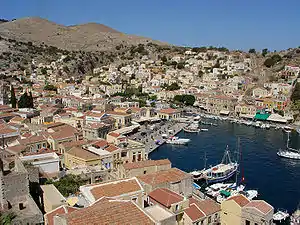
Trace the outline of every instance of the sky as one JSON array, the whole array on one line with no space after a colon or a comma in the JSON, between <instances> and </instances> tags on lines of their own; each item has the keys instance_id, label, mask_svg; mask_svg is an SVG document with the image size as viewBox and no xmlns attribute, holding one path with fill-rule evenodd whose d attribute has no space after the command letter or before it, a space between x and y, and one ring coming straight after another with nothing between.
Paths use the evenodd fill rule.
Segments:
<instances>
[{"instance_id":1,"label":"sky","mask_svg":"<svg viewBox=\"0 0 300 225\"><path fill-rule=\"evenodd\" d=\"M95 22L104 24L125 33L143 36L177 45L188 46L222 46L232 49L248 50L250 48L261 49L266 48L279 51L287 48L300 46L300 30L299 26L300 18L300 0L180 0L91 0L1 0L0 11L0 18L9 19L36 16L50 20L60 24L69 25L80 24L90 22Z\"/></svg>"}]
</instances>

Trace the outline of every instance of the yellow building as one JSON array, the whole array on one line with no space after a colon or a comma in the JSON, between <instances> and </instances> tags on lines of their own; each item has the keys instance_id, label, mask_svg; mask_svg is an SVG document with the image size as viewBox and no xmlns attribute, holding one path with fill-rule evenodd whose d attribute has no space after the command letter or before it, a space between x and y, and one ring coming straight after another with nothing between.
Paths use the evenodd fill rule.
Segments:
<instances>
[{"instance_id":1,"label":"yellow building","mask_svg":"<svg viewBox=\"0 0 300 225\"><path fill-rule=\"evenodd\" d=\"M42 195L44 210L46 213L51 211L62 205L67 205L66 200L53 184L50 184L46 185L41 185Z\"/></svg>"},{"instance_id":2,"label":"yellow building","mask_svg":"<svg viewBox=\"0 0 300 225\"><path fill-rule=\"evenodd\" d=\"M221 203L221 224L224 225L241 225L242 223L242 207L246 205L250 202L244 195L238 195L236 196L230 197L230 198L226 200Z\"/></svg>"},{"instance_id":3,"label":"yellow building","mask_svg":"<svg viewBox=\"0 0 300 225\"><path fill-rule=\"evenodd\" d=\"M161 109L158 113L158 117L161 119L169 120L174 119L180 118L181 114L179 110L174 109L170 108L166 109Z\"/></svg>"},{"instance_id":4,"label":"yellow building","mask_svg":"<svg viewBox=\"0 0 300 225\"><path fill-rule=\"evenodd\" d=\"M73 147L67 152L66 152L64 157L65 163L65 167L69 169L71 169L80 166L97 166L101 165L101 160L99 156L100 155L94 154L96 153L91 152L79 147Z\"/></svg>"}]
</instances>

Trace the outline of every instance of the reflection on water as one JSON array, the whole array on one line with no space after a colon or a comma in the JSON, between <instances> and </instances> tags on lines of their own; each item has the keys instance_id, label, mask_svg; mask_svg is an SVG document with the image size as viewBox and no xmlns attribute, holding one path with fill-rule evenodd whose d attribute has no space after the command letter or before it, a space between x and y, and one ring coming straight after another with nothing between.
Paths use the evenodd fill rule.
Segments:
<instances>
[{"instance_id":1,"label":"reflection on water","mask_svg":"<svg viewBox=\"0 0 300 225\"><path fill-rule=\"evenodd\" d=\"M201 128L208 128L209 132L202 132L198 134L194 134L181 132L178 136L189 138L193 141L187 146L180 146L164 145L154 152L149 155L151 159L168 158L172 161L172 166L177 167L188 172L197 169L202 169L204 166L204 156L206 151L207 162L207 166L218 164L221 160L227 144L231 152L232 159L236 159L237 143L237 137L240 137L240 150L242 153L242 160L241 165L243 173L245 177L246 184L249 189L258 189L261 198L266 200L276 208L284 208L290 211L295 209L300 200L300 160L294 160L279 158L276 153L281 148L285 148L288 135L280 130L267 130L224 122L219 121L217 127L204 126ZM300 148L300 138L296 132L291 134L290 146L294 148Z\"/></svg>"}]
</instances>

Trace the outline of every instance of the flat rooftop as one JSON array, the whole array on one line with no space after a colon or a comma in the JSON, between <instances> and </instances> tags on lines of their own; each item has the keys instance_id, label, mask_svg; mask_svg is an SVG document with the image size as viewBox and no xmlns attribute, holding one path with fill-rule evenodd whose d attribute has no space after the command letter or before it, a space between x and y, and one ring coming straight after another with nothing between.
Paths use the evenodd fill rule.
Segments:
<instances>
[{"instance_id":1,"label":"flat rooftop","mask_svg":"<svg viewBox=\"0 0 300 225\"><path fill-rule=\"evenodd\" d=\"M170 212L169 212L160 206L158 205L155 205L148 207L144 209L149 215L157 221L162 221L173 216L175 216Z\"/></svg>"},{"instance_id":2,"label":"flat rooftop","mask_svg":"<svg viewBox=\"0 0 300 225\"><path fill-rule=\"evenodd\" d=\"M44 197L54 205L59 205L65 202L66 202L66 200L64 196L59 192L53 184L50 184L46 185L41 185L41 190L42 188Z\"/></svg>"}]
</instances>

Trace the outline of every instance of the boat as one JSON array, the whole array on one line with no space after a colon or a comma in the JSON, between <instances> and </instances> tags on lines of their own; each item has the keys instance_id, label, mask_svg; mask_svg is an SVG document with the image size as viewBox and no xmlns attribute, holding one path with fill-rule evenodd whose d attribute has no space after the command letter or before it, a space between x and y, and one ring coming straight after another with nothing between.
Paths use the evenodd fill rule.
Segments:
<instances>
[{"instance_id":1,"label":"boat","mask_svg":"<svg viewBox=\"0 0 300 225\"><path fill-rule=\"evenodd\" d=\"M299 135L300 133L300 128L299 126L296 130Z\"/></svg>"},{"instance_id":2,"label":"boat","mask_svg":"<svg viewBox=\"0 0 300 225\"><path fill-rule=\"evenodd\" d=\"M260 128L261 127L261 123L262 122L258 121L255 123L255 127Z\"/></svg>"},{"instance_id":3,"label":"boat","mask_svg":"<svg viewBox=\"0 0 300 225\"><path fill-rule=\"evenodd\" d=\"M201 131L203 132L207 132L209 130L205 128L202 128Z\"/></svg>"},{"instance_id":4,"label":"boat","mask_svg":"<svg viewBox=\"0 0 300 225\"><path fill-rule=\"evenodd\" d=\"M183 145L188 144L186 143L190 142L190 139L186 139L173 136L170 137L170 138L166 140L166 143L170 144Z\"/></svg>"},{"instance_id":5,"label":"boat","mask_svg":"<svg viewBox=\"0 0 300 225\"><path fill-rule=\"evenodd\" d=\"M261 126L262 129L265 129L266 127L265 123L264 125L263 123Z\"/></svg>"},{"instance_id":6,"label":"boat","mask_svg":"<svg viewBox=\"0 0 300 225\"><path fill-rule=\"evenodd\" d=\"M227 146L222 160L221 163L208 169L203 171L203 176L207 183L216 183L221 182L227 180L233 176L237 171L238 167L239 164L236 162L232 162L229 153L228 146Z\"/></svg>"},{"instance_id":7,"label":"boat","mask_svg":"<svg viewBox=\"0 0 300 225\"><path fill-rule=\"evenodd\" d=\"M293 128L289 126L285 126L282 128L284 132L289 133L291 132Z\"/></svg>"},{"instance_id":8,"label":"boat","mask_svg":"<svg viewBox=\"0 0 300 225\"><path fill-rule=\"evenodd\" d=\"M289 216L288 212L285 210L279 210L273 215L273 219L274 221L278 221L280 222L286 220Z\"/></svg>"},{"instance_id":9,"label":"boat","mask_svg":"<svg viewBox=\"0 0 300 225\"><path fill-rule=\"evenodd\" d=\"M270 124L266 124L265 127L266 129L270 129Z\"/></svg>"},{"instance_id":10,"label":"boat","mask_svg":"<svg viewBox=\"0 0 300 225\"><path fill-rule=\"evenodd\" d=\"M189 173L193 176L193 180L195 181L200 180L203 178L203 173L202 172L204 171L193 171Z\"/></svg>"},{"instance_id":11,"label":"boat","mask_svg":"<svg viewBox=\"0 0 300 225\"><path fill-rule=\"evenodd\" d=\"M249 200L253 200L252 199L257 197L258 195L258 191L256 190L248 190L246 191L245 192L246 196Z\"/></svg>"},{"instance_id":12,"label":"boat","mask_svg":"<svg viewBox=\"0 0 300 225\"><path fill-rule=\"evenodd\" d=\"M201 118L198 114L195 118L194 116L194 121L199 121Z\"/></svg>"},{"instance_id":13,"label":"boat","mask_svg":"<svg viewBox=\"0 0 300 225\"><path fill-rule=\"evenodd\" d=\"M200 131L198 123L196 124L197 123L193 123L188 126L183 128L184 131L190 133L196 133L200 132Z\"/></svg>"},{"instance_id":14,"label":"boat","mask_svg":"<svg viewBox=\"0 0 300 225\"><path fill-rule=\"evenodd\" d=\"M288 132L288 137L287 142L286 149L280 149L277 153L278 156L280 157L292 159L296 159L300 160L300 150L294 149L290 147L289 148L289 143L290 137L289 139L289 134Z\"/></svg>"}]
</instances>

